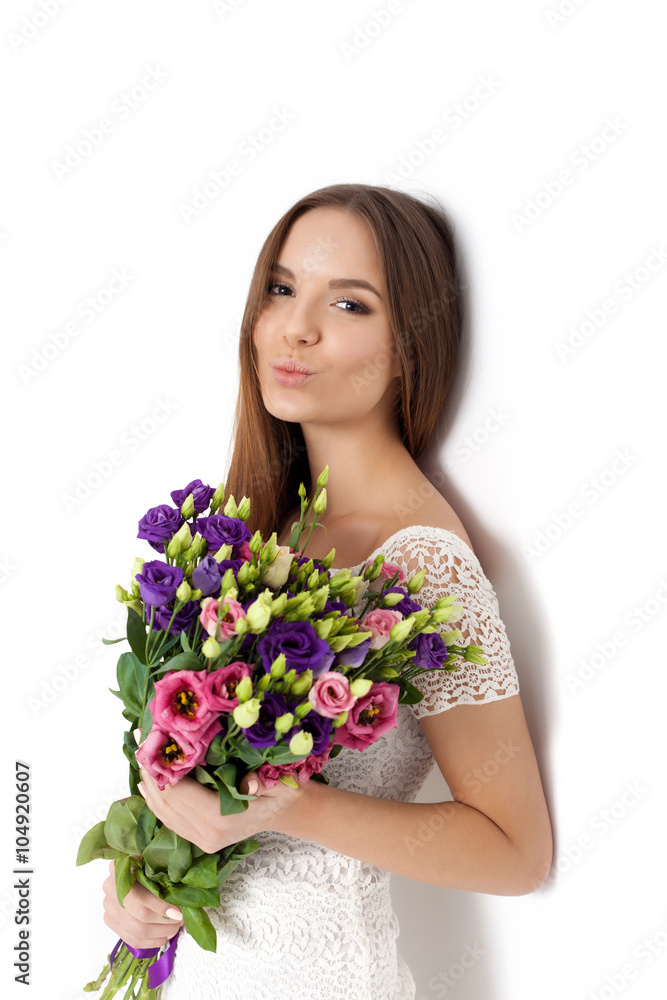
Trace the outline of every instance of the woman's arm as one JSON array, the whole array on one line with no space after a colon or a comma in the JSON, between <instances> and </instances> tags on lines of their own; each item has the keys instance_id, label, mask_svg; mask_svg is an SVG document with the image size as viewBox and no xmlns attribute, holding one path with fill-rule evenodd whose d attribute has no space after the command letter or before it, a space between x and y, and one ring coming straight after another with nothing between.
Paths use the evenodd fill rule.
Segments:
<instances>
[{"instance_id":1,"label":"woman's arm","mask_svg":"<svg viewBox=\"0 0 667 1000\"><path fill-rule=\"evenodd\" d=\"M519 895L531 892L543 883L551 866L553 848L551 827L537 764L519 694L502 700L478 705L461 705L420 721L454 800L437 803L405 803L367 796L311 781L288 809L279 813L277 830L307 840L400 875L444 887L504 895Z\"/></svg>"}]
</instances>

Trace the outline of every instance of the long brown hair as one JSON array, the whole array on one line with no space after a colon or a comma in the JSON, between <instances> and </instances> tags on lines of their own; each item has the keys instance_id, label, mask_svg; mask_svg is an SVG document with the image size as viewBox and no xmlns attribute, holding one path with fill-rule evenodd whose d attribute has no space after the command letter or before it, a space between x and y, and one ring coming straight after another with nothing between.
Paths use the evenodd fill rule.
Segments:
<instances>
[{"instance_id":1,"label":"long brown hair","mask_svg":"<svg viewBox=\"0 0 667 1000\"><path fill-rule=\"evenodd\" d=\"M226 496L233 494L237 502L245 495L251 498L250 530L260 530L266 540L272 531L280 532L290 511L299 505L297 490L301 481L312 496L307 451L300 424L278 419L268 412L263 403L253 341L254 326L267 300L271 272L292 223L305 212L318 207L336 208L352 212L366 223L373 238L385 286L387 312L402 373L397 398L397 421L403 444L415 460L424 451L434 431L457 366L462 324L462 302L452 225L442 207L430 205L409 194L384 187L349 183L323 187L298 200L280 219L266 239L256 263L241 324L239 351L240 382L233 427L233 450L226 482Z\"/></svg>"}]
</instances>

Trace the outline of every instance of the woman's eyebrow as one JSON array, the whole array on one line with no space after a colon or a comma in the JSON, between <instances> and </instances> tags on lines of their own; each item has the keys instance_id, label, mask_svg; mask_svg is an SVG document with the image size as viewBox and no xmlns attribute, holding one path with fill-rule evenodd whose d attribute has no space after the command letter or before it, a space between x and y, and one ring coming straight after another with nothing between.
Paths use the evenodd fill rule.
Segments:
<instances>
[{"instance_id":1,"label":"woman's eyebrow","mask_svg":"<svg viewBox=\"0 0 667 1000\"><path fill-rule=\"evenodd\" d=\"M329 288L357 287L366 289L372 292L382 301L382 297L372 284L362 279L344 278L338 278L329 280ZM273 271L295 280L295 274L289 269L282 265L277 264L273 265Z\"/></svg>"}]
</instances>

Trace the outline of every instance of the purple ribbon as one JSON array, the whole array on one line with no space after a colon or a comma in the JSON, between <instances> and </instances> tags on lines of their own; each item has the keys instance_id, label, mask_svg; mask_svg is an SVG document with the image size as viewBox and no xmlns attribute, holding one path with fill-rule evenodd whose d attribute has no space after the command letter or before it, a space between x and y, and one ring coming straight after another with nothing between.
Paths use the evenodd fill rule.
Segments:
<instances>
[{"instance_id":1,"label":"purple ribbon","mask_svg":"<svg viewBox=\"0 0 667 1000\"><path fill-rule=\"evenodd\" d=\"M148 975L148 984L150 989L154 989L163 984L172 971L178 933L171 938L167 949L156 962L149 966ZM122 943L134 957L140 960L157 956L161 948L134 948L119 939L109 957L111 970L113 966L113 962Z\"/></svg>"}]
</instances>

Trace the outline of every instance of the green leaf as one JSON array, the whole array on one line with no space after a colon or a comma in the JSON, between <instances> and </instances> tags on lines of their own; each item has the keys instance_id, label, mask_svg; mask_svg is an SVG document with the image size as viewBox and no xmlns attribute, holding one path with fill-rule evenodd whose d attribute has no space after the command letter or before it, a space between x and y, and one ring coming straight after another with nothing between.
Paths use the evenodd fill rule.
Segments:
<instances>
[{"instance_id":1,"label":"green leaf","mask_svg":"<svg viewBox=\"0 0 667 1000\"><path fill-rule=\"evenodd\" d=\"M199 671L205 668L205 663L195 654L191 652L182 652L171 658L157 669L160 676L167 672L174 670L190 670Z\"/></svg>"},{"instance_id":2,"label":"green leaf","mask_svg":"<svg viewBox=\"0 0 667 1000\"><path fill-rule=\"evenodd\" d=\"M160 885L151 877L139 868L136 873L137 881L152 892L157 898L164 898Z\"/></svg>"},{"instance_id":3,"label":"green leaf","mask_svg":"<svg viewBox=\"0 0 667 1000\"><path fill-rule=\"evenodd\" d=\"M190 641L186 632L182 630L180 633L180 640L183 651L188 653L192 651Z\"/></svg>"},{"instance_id":4,"label":"green leaf","mask_svg":"<svg viewBox=\"0 0 667 1000\"><path fill-rule=\"evenodd\" d=\"M188 871L181 879L182 883L203 888L215 888L217 884L217 855L204 855L195 862Z\"/></svg>"},{"instance_id":5,"label":"green leaf","mask_svg":"<svg viewBox=\"0 0 667 1000\"><path fill-rule=\"evenodd\" d=\"M128 606L127 610L128 614L127 625L127 638L133 653L141 663L145 663L146 655L146 629L141 617L137 613L136 611Z\"/></svg>"},{"instance_id":6,"label":"green leaf","mask_svg":"<svg viewBox=\"0 0 667 1000\"><path fill-rule=\"evenodd\" d=\"M206 756L206 763L216 767L227 762L230 754L224 744L225 734L219 732L213 739L210 744Z\"/></svg>"},{"instance_id":7,"label":"green leaf","mask_svg":"<svg viewBox=\"0 0 667 1000\"><path fill-rule=\"evenodd\" d=\"M152 839L155 833L157 822L157 818L144 801L144 807L140 812L137 819L136 839L137 847L142 855L145 848Z\"/></svg>"},{"instance_id":8,"label":"green leaf","mask_svg":"<svg viewBox=\"0 0 667 1000\"><path fill-rule=\"evenodd\" d=\"M179 882L192 864L192 856L189 842L165 826L162 826L143 851L143 857L155 871L166 871L172 882Z\"/></svg>"},{"instance_id":9,"label":"green leaf","mask_svg":"<svg viewBox=\"0 0 667 1000\"><path fill-rule=\"evenodd\" d=\"M247 810L248 806L247 796L242 799L238 793L234 794L224 781L216 773L217 789L219 794L220 808L221 815L232 815L241 813Z\"/></svg>"},{"instance_id":10,"label":"green leaf","mask_svg":"<svg viewBox=\"0 0 667 1000\"><path fill-rule=\"evenodd\" d=\"M132 653L123 653L119 658L117 666L117 680L125 706L138 718L143 714L143 699L146 683L147 667Z\"/></svg>"},{"instance_id":11,"label":"green leaf","mask_svg":"<svg viewBox=\"0 0 667 1000\"><path fill-rule=\"evenodd\" d=\"M218 787L218 784L214 778L201 766L197 765L194 771L194 776L200 783L217 791Z\"/></svg>"},{"instance_id":12,"label":"green leaf","mask_svg":"<svg viewBox=\"0 0 667 1000\"><path fill-rule=\"evenodd\" d=\"M131 859L129 855L124 855L115 862L114 867L117 899L123 905L123 900L136 880L136 875L131 872Z\"/></svg>"},{"instance_id":13,"label":"green leaf","mask_svg":"<svg viewBox=\"0 0 667 1000\"><path fill-rule=\"evenodd\" d=\"M76 865L79 866L87 863L93 859L93 853L98 851L103 848L108 846L104 832L105 821L100 821L87 832L82 839L77 854Z\"/></svg>"},{"instance_id":14,"label":"green leaf","mask_svg":"<svg viewBox=\"0 0 667 1000\"><path fill-rule=\"evenodd\" d=\"M415 704L421 701L423 697L422 692L408 681L402 679L401 684L403 690L399 698L399 704Z\"/></svg>"},{"instance_id":15,"label":"green leaf","mask_svg":"<svg viewBox=\"0 0 667 1000\"><path fill-rule=\"evenodd\" d=\"M203 950L216 952L217 938L216 932L208 916L203 909L193 907L186 905L181 906L186 931L191 935Z\"/></svg>"},{"instance_id":16,"label":"green leaf","mask_svg":"<svg viewBox=\"0 0 667 1000\"><path fill-rule=\"evenodd\" d=\"M142 853L137 842L137 819L146 803L141 796L131 796L111 803L104 826L104 832L108 845L113 848L129 855L137 855Z\"/></svg>"},{"instance_id":17,"label":"green leaf","mask_svg":"<svg viewBox=\"0 0 667 1000\"><path fill-rule=\"evenodd\" d=\"M164 890L163 897L166 901L174 903L179 906L193 906L198 907L203 906L220 907L220 897L218 888L201 888L184 884L180 884Z\"/></svg>"},{"instance_id":18,"label":"green leaf","mask_svg":"<svg viewBox=\"0 0 667 1000\"><path fill-rule=\"evenodd\" d=\"M125 636L115 639L108 639L102 636L102 643L108 645L115 644L126 640Z\"/></svg>"}]
</instances>

